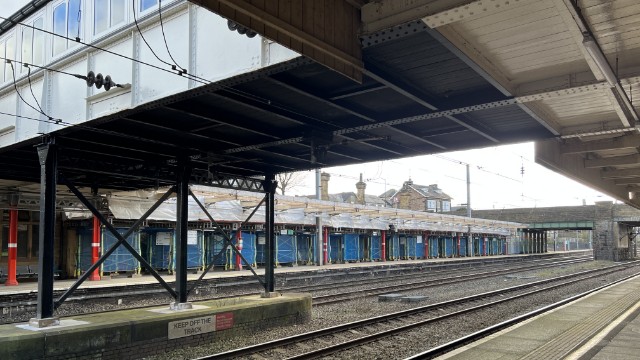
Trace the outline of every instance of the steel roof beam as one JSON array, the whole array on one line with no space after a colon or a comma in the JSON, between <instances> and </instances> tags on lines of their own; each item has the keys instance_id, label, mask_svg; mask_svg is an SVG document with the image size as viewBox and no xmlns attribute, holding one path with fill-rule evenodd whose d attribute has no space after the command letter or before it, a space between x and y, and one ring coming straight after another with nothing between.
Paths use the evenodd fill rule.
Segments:
<instances>
[{"instance_id":1,"label":"steel roof beam","mask_svg":"<svg viewBox=\"0 0 640 360\"><path fill-rule=\"evenodd\" d=\"M216 112L216 118L214 118L194 112L194 109L186 110L169 106L164 107L170 110L178 112L204 120L213 122L222 126L229 126L234 128L274 139L280 139L279 137L266 133L266 130L257 130L235 124L235 121L230 119L220 119L220 113ZM240 105L249 107L255 110L264 112L267 110L254 106L245 104L234 99L231 99L218 94L210 94L222 97L228 100L234 101ZM361 161L361 159L348 155L336 152L330 152L334 155ZM300 143L293 143L297 145L309 148L308 145ZM192 130L195 131L200 131L211 127L202 127L204 128ZM241 146L240 144L229 142L229 144L233 144L236 146ZM288 121L294 121L293 119L285 118L284 119ZM273 114L281 118L284 118L278 114ZM245 118L241 116L237 116L237 119Z\"/></svg>"},{"instance_id":2,"label":"steel roof beam","mask_svg":"<svg viewBox=\"0 0 640 360\"><path fill-rule=\"evenodd\" d=\"M221 96L228 100L238 103L238 105L248 107L254 110L268 113L276 116L281 119L301 125L310 125L291 116L297 116L294 114L285 114L284 111L278 110L274 107L273 109L268 109L258 106L245 103L232 97L223 96L224 95L218 93L215 95ZM319 123L314 125L314 129L326 129L327 124L337 129L337 126L333 124L329 124L313 118L306 116L304 118L314 120ZM392 153L396 155L402 156L405 154L396 151L378 146L365 142L361 142L362 144ZM274 145L300 142L304 138L300 136L296 142L294 137L293 141L285 140L272 142ZM252 145L248 145L237 149L240 149L252 150L256 148ZM344 136L346 138L350 140L359 141L355 138ZM236 149L230 149L235 152Z\"/></svg>"},{"instance_id":3,"label":"steel roof beam","mask_svg":"<svg viewBox=\"0 0 640 360\"><path fill-rule=\"evenodd\" d=\"M366 75L392 89L400 94L433 111L437 111L438 108L429 101L425 99L427 96L414 89L408 89L411 87L406 84L402 84L397 81L396 82L389 80L390 78L389 74L384 74L381 69L371 69L371 65L369 65L369 69L365 70ZM461 120L451 115L444 115L444 117L478 134L493 142L500 142L496 138Z\"/></svg>"},{"instance_id":4,"label":"steel roof beam","mask_svg":"<svg viewBox=\"0 0 640 360\"><path fill-rule=\"evenodd\" d=\"M433 28L426 31L436 40L450 51L485 80L499 91L506 96L514 96L515 90L513 86L507 78L503 75L501 71L479 53L475 52L467 47L466 42L458 34L451 31L443 31L444 35ZM560 135L559 126L554 122L542 118L539 114L522 103L518 103L517 106L538 122L554 135Z\"/></svg>"},{"instance_id":5,"label":"steel roof beam","mask_svg":"<svg viewBox=\"0 0 640 360\"><path fill-rule=\"evenodd\" d=\"M272 77L268 79L277 84L297 93L323 103L329 106L374 124L379 121L378 120L342 105L338 104L333 101L326 99L319 95L313 94L308 90L304 90L298 87ZM433 146L443 150L447 149L446 148L437 144L405 131L396 128L392 126L387 126L386 128L408 137Z\"/></svg>"},{"instance_id":6,"label":"steel roof beam","mask_svg":"<svg viewBox=\"0 0 640 360\"><path fill-rule=\"evenodd\" d=\"M335 94L328 98L331 100L339 100L351 97L353 97L365 94L382 90L387 89L387 87L383 85L373 85L368 87L362 88L358 88L358 90L353 91L349 91L339 94Z\"/></svg>"}]
</instances>

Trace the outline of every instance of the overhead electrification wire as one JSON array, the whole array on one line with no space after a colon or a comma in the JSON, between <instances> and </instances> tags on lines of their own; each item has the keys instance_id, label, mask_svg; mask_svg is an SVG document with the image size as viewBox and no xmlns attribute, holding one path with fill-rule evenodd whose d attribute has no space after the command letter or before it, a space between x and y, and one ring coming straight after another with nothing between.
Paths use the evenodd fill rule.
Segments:
<instances>
[{"instance_id":1,"label":"overhead electrification wire","mask_svg":"<svg viewBox=\"0 0 640 360\"><path fill-rule=\"evenodd\" d=\"M49 116L45 114L43 109L42 108L33 91L33 89L30 74L31 76L31 68L28 64L24 64L22 65L28 69L27 77L29 85L29 88L33 98L37 105L40 110L40 112L44 114L49 117ZM14 78L14 85L15 83L15 76Z\"/></svg>"},{"instance_id":2,"label":"overhead electrification wire","mask_svg":"<svg viewBox=\"0 0 640 360\"><path fill-rule=\"evenodd\" d=\"M73 38L52 32L45 29L35 27L35 26L19 22L16 22L8 18L0 16L0 19L12 22L13 24L27 27L44 33L75 42L93 49L101 51L127 60L132 61L151 68L188 79L201 84L208 85L213 83L213 81L194 75L186 73L185 74L181 74L172 70L137 59L94 45L84 42L79 38ZM221 89L245 98L253 100L269 106L275 108L286 111L290 113L306 117L312 120L318 121L330 125L334 125L319 119L315 119L303 114L300 114L283 106L279 105L272 101L255 95L247 93L229 86L223 85L219 85ZM63 71L52 69L48 70L63 73ZM45 69L46 68L38 66L31 64L34 66ZM166 64L171 66L171 64L164 62Z\"/></svg>"},{"instance_id":3,"label":"overhead electrification wire","mask_svg":"<svg viewBox=\"0 0 640 360\"><path fill-rule=\"evenodd\" d=\"M165 34L162 15L162 0L158 0L158 9L160 24L162 34L165 46L168 54L171 59L175 65L174 66L178 67L182 72L186 74L187 70L178 64L174 58L173 57L168 46L167 40ZM135 17L135 9L134 11L134 19Z\"/></svg>"},{"instance_id":4,"label":"overhead electrification wire","mask_svg":"<svg viewBox=\"0 0 640 360\"><path fill-rule=\"evenodd\" d=\"M135 3L137 3L135 1L131 1L132 7L133 19L136 27L141 38L151 52L157 60L164 64L169 66L174 70L176 70L176 64L172 64L162 59L157 55L144 36L139 26L136 15ZM179 71L179 75L183 75L183 70L182 67ZM163 32L163 37L164 35L164 30ZM166 38L165 40L165 45L166 43Z\"/></svg>"},{"instance_id":5,"label":"overhead electrification wire","mask_svg":"<svg viewBox=\"0 0 640 360\"><path fill-rule=\"evenodd\" d=\"M15 22L5 17L0 16L0 19L12 22L15 25L19 25L27 27L41 32L68 40L74 41L80 44L96 50L102 51L121 58L141 64L161 71L180 76L181 75L169 69L168 69L137 59L106 49L81 41L80 38L73 38L63 35L52 32L45 29L38 28L32 25L27 24L19 22ZM205 79L200 79L194 76L189 76L189 79L198 82L202 84L209 84L213 82Z\"/></svg>"},{"instance_id":6,"label":"overhead electrification wire","mask_svg":"<svg viewBox=\"0 0 640 360\"><path fill-rule=\"evenodd\" d=\"M57 124L61 122L63 120L59 119L55 119L47 114L40 108L40 110L36 108L24 99L21 94L17 87L15 75L15 69L11 60L4 60L11 66L12 72L13 82L14 90L15 88L17 94L21 101L34 110L39 113L45 116L50 120L54 121ZM38 103L38 107L40 107L39 105Z\"/></svg>"},{"instance_id":7,"label":"overhead electrification wire","mask_svg":"<svg viewBox=\"0 0 640 360\"><path fill-rule=\"evenodd\" d=\"M171 64L158 58L156 54L156 58L166 65L171 66L173 69L168 69L106 49L84 42L79 38L73 38L27 24L20 22L16 22L8 18L0 16L0 19L8 21L15 25L21 25L32 29L38 31L64 39L69 40L88 47L97 50L152 68L191 80L198 83L206 85L212 84L214 82L209 80L195 75L180 71L176 72ZM285 111L291 114L306 118L313 121L333 127L337 125L329 122L300 113L283 105L278 104L268 99L236 89L226 85L219 85L220 89L250 100L253 100L268 106L268 107ZM139 32L141 34L135 14L135 5L134 8L134 19ZM52 69L47 70L63 73L63 71ZM34 65L32 65L44 69L46 68ZM149 47L152 52L154 51ZM143 36L143 40L146 42Z\"/></svg>"}]
</instances>

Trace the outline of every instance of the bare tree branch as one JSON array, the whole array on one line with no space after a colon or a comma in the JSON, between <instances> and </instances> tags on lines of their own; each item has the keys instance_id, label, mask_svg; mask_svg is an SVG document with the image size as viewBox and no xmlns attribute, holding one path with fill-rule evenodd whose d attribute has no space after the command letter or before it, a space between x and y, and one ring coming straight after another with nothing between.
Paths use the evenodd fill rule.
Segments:
<instances>
[{"instance_id":1,"label":"bare tree branch","mask_svg":"<svg viewBox=\"0 0 640 360\"><path fill-rule=\"evenodd\" d=\"M276 175L277 185L277 189L280 191L281 195L285 195L285 192L297 187L304 185L306 178L306 172L290 172L288 173L282 173Z\"/></svg>"}]
</instances>

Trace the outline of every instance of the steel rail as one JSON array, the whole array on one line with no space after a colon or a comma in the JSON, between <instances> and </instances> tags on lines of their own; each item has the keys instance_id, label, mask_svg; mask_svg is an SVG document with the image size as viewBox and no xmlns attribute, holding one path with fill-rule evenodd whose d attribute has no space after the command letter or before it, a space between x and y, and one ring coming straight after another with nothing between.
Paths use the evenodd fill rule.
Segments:
<instances>
[{"instance_id":1,"label":"steel rail","mask_svg":"<svg viewBox=\"0 0 640 360\"><path fill-rule=\"evenodd\" d=\"M365 290L364 295L362 290L356 290L335 294L316 296L312 298L313 304L315 306L331 304L347 300L358 298L365 296L373 296L383 294L396 289L402 291L454 284L466 281L469 279L480 279L493 277L499 275L535 269L540 269L578 263L586 262L591 260L577 260L569 262L569 261L558 264L552 264L531 266L517 269L508 269L491 271L465 275L458 275L450 277L425 280L389 286L382 286Z\"/></svg>"},{"instance_id":2,"label":"steel rail","mask_svg":"<svg viewBox=\"0 0 640 360\"><path fill-rule=\"evenodd\" d=\"M207 356L195 360L206 360L225 359L257 353L263 351L282 347L288 345L356 328L384 322L433 310L439 310L445 306L453 306L472 301L541 285L547 283L592 273L597 273L586 278L576 279L553 286L554 287L564 286L571 283L602 275L601 273L606 271L613 272L623 270L629 263L613 265L605 268L585 271L511 287L487 292L456 299L418 307L338 325L301 334L287 337L271 341ZM517 296L521 297L550 289L551 287L534 290ZM503 298L484 306L489 306L507 301L512 298ZM307 353L302 355L312 358L329 354L309 355ZM333 352L344 350L346 345L335 345L344 347ZM414 327L419 325L410 324L403 327ZM434 321L431 318L422 322ZM451 317L452 315L442 315Z\"/></svg>"},{"instance_id":3,"label":"steel rail","mask_svg":"<svg viewBox=\"0 0 640 360\"><path fill-rule=\"evenodd\" d=\"M628 280L635 277L640 276L640 272L623 278L601 286L587 291L557 302L502 322L485 328L473 333L449 342L426 351L407 358L404 360L425 359L429 359L438 356L475 341L483 338L514 325L521 322L546 312L552 310L596 292Z\"/></svg>"},{"instance_id":4,"label":"steel rail","mask_svg":"<svg viewBox=\"0 0 640 360\"><path fill-rule=\"evenodd\" d=\"M493 264L473 263L469 260L469 264L452 264L449 266L458 265L462 265L466 266L471 265L466 269L456 266L452 267L457 271L474 271L474 265L486 265L485 270L498 267L511 266L516 266L520 264L530 263L526 261L509 261ZM395 275L391 275L378 278L377 281L389 281L395 279L401 279L413 274L416 274L420 271L428 271L429 275L435 275L446 272L451 272L453 268L446 268L434 270L426 270L419 267L410 269L416 271ZM555 264L561 265L593 260L593 256L583 256L567 258L551 258L530 260L530 262L552 262L556 261ZM362 279L354 280L336 281L331 283L332 289L350 286L354 284L362 284ZM281 289L283 290L294 291L303 291L309 289L313 290L323 284L310 284L308 285L292 286ZM353 273L344 272L344 273L334 275L343 275L352 276ZM390 269L382 268L374 271L385 272ZM539 263L535 266L545 266L545 264ZM513 270L526 268L510 268ZM557 261L561 259L563 261Z\"/></svg>"},{"instance_id":5,"label":"steel rail","mask_svg":"<svg viewBox=\"0 0 640 360\"><path fill-rule=\"evenodd\" d=\"M67 303L82 302L80 301L133 297L148 294L160 294L166 291L157 283L149 283L132 286L136 290L125 290L125 286L116 287L112 292L107 292L102 288L97 289L91 288L81 288L85 292L79 295L69 296L66 300ZM330 286L336 288L352 286L354 284L364 284L369 283L368 279L361 279L359 280L350 280L326 284L306 285L300 286L282 287L280 291L297 292L306 289L312 291ZM18 301L1 301L7 296L0 296L0 308L13 307L13 308L22 307L27 308L35 306L36 297L35 294L30 294L29 298ZM578 262L581 258L587 260L591 257L577 256L579 257L568 256L570 257L536 259L529 262L545 262L563 259L561 262L554 263L560 266ZM244 286L259 285L259 283L254 281L242 281L231 284L222 283L220 284L215 283L215 278L209 278L204 280L205 286L226 287L236 286L239 285ZM370 279L376 282L385 281L390 281L408 277L415 274L423 269L415 266L412 271L405 274ZM254 292L245 292L243 293L234 293L229 295L206 298L207 300L214 299L224 299L257 294ZM436 275L447 272L463 270L457 267L428 272ZM353 275L348 273L340 273L338 274L327 274L322 276ZM127 310L131 309L144 308L149 306L140 306L136 307L126 307ZM504 266L506 263L494 264L490 267ZM521 271L525 268L512 268L513 272ZM65 291L58 290L53 292L58 296ZM388 269L376 269L376 271L388 271ZM513 262L512 266L524 261ZM462 265L478 265L479 263L465 264ZM536 264L537 269L544 265ZM114 310L107 310L103 312L109 312ZM473 267L467 270L473 271ZM170 280L168 284L174 284ZM502 260L510 260L506 258Z\"/></svg>"}]
</instances>

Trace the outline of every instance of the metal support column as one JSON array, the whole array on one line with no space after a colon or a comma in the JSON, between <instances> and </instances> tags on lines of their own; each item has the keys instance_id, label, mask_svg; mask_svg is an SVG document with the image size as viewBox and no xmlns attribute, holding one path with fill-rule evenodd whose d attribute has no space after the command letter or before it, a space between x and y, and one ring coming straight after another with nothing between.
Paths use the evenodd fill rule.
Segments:
<instances>
[{"instance_id":1,"label":"metal support column","mask_svg":"<svg viewBox=\"0 0 640 360\"><path fill-rule=\"evenodd\" d=\"M38 297L36 317L30 320L30 326L45 327L59 324L59 319L54 318L54 300L53 293L54 271L54 248L56 208L57 164L57 148L54 138L50 138L48 142L37 147L37 151L41 170L39 240L38 288Z\"/></svg>"},{"instance_id":2,"label":"metal support column","mask_svg":"<svg viewBox=\"0 0 640 360\"><path fill-rule=\"evenodd\" d=\"M274 229L275 213L275 192L277 183L273 174L267 174L265 177L265 185L264 187L266 191L265 214L266 246L265 290L265 296L268 297L275 291L275 285L274 270L276 258Z\"/></svg>"},{"instance_id":3,"label":"metal support column","mask_svg":"<svg viewBox=\"0 0 640 360\"><path fill-rule=\"evenodd\" d=\"M329 263L329 255L328 251L329 237L329 229L328 227L324 227L323 234L323 255L324 263L327 264Z\"/></svg>"},{"instance_id":4,"label":"metal support column","mask_svg":"<svg viewBox=\"0 0 640 360\"><path fill-rule=\"evenodd\" d=\"M322 214L317 212L316 217L316 247L317 265L321 266L325 263L323 245L324 239L322 221ZM316 192L316 199L321 201L321 173L318 167L315 172Z\"/></svg>"},{"instance_id":5,"label":"metal support column","mask_svg":"<svg viewBox=\"0 0 640 360\"><path fill-rule=\"evenodd\" d=\"M242 250L243 244L242 233L241 228L242 224L239 224L237 230L235 234L236 241L236 245L238 252L235 257L235 263L236 261L235 267L237 271L243 270L243 266L242 261L240 254Z\"/></svg>"},{"instance_id":6,"label":"metal support column","mask_svg":"<svg viewBox=\"0 0 640 360\"><path fill-rule=\"evenodd\" d=\"M10 216L8 247L8 265L7 274L8 276L5 282L5 286L14 286L19 285L16 278L17 270L17 243L18 221L18 209L12 209L8 211Z\"/></svg>"},{"instance_id":7,"label":"metal support column","mask_svg":"<svg viewBox=\"0 0 640 360\"><path fill-rule=\"evenodd\" d=\"M189 183L191 169L187 159L181 158L178 164L178 169L176 185L177 207L176 232L176 290L177 296L176 301L171 308L182 309L193 307L187 301L188 294L187 279L187 263L188 219L189 213L188 213Z\"/></svg>"}]
</instances>

